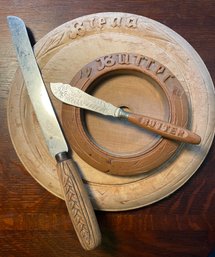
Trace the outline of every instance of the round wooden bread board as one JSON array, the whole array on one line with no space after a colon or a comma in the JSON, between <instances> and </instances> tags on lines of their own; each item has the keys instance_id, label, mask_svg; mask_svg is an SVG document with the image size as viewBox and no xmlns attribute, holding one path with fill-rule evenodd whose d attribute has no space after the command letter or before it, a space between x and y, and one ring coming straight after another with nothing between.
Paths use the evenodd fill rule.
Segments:
<instances>
[{"instance_id":1,"label":"round wooden bread board","mask_svg":"<svg viewBox=\"0 0 215 257\"><path fill-rule=\"evenodd\" d=\"M73 151L73 157L77 163L95 209L112 211L133 209L153 203L167 196L183 185L194 173L202 163L210 148L213 138L215 121L214 117L215 107L213 83L205 65L194 49L179 35L164 25L150 19L132 14L122 13L99 13L81 17L66 23L55 29L42 38L35 46L35 54L52 101L62 125L67 121L62 120L63 104L52 97L49 87L50 82L70 83L77 72L85 65L98 57L118 52L133 52L150 57L165 65L176 77L183 87L189 102L189 129L201 136L202 140L200 145L194 145L182 144L178 151L173 157L158 168L144 174L124 177L108 175L94 168L84 161ZM56 196L62 198L62 194L56 171L56 161L50 156L45 144L34 112L28 96L20 70L18 70L11 86L8 105L8 122L11 138L15 149L21 161L31 175L44 187ZM165 117L165 112L158 114Z\"/></svg>"}]
</instances>

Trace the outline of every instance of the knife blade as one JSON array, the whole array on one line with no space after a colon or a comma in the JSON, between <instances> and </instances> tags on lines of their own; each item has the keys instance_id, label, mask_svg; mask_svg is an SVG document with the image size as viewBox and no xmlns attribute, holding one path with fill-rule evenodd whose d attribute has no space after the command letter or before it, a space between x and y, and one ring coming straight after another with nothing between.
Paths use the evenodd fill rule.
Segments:
<instances>
[{"instance_id":1,"label":"knife blade","mask_svg":"<svg viewBox=\"0 0 215 257\"><path fill-rule=\"evenodd\" d=\"M137 125L148 130L158 134L166 138L192 144L199 144L201 141L201 137L193 132L189 130L179 126L161 120L138 114L136 114L124 111L124 110L102 100L88 94L78 88L74 87L68 84L58 83L50 83L51 90L54 96L63 102L77 107L82 108L102 114L120 118L126 119L132 123Z\"/></svg>"},{"instance_id":2,"label":"knife blade","mask_svg":"<svg viewBox=\"0 0 215 257\"><path fill-rule=\"evenodd\" d=\"M50 154L57 159L57 171L68 211L74 227L82 247L86 250L91 250L97 247L101 241L101 235L94 211L85 188L79 174L77 164L72 159L67 144L49 97L32 49L24 22L19 17L13 16L8 16L7 18L10 31L12 36L12 40L16 51L17 57L24 79L28 94L32 104Z\"/></svg>"}]
</instances>

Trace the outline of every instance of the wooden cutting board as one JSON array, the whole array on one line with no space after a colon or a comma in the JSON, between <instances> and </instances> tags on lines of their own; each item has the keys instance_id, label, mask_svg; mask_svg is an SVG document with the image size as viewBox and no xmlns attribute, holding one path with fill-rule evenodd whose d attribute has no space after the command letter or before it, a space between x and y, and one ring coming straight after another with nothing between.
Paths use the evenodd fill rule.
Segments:
<instances>
[{"instance_id":1,"label":"wooden cutting board","mask_svg":"<svg viewBox=\"0 0 215 257\"><path fill-rule=\"evenodd\" d=\"M98 170L85 161L74 151L73 153L95 209L116 211L137 208L157 201L167 196L183 185L196 171L204 159L211 145L214 134L214 115L215 105L213 84L207 69L199 56L191 46L179 35L167 27L157 22L144 17L131 14L119 13L100 13L81 17L64 24L49 33L36 44L35 49L36 57L49 92L49 82L55 82L70 83L77 72L85 65L98 57L118 52L132 52L150 57L165 65L176 77L185 91L189 103L188 118L188 127L201 136L202 140L201 144L197 146L191 145L180 145L173 157L159 167L148 172L133 176L115 176L106 174ZM11 87L8 105L8 121L10 133L16 151L23 164L32 176L44 187L55 195L62 198L62 194L58 180L55 165L55 160L49 155L38 124L26 91L20 70L18 70ZM122 155L131 154L143 147L147 148L154 140L159 140L155 136L143 134L138 131L135 135L135 143L127 138L126 144L122 146L123 138L113 146L98 133L96 135L96 140L110 151L118 152ZM152 93L148 88L146 102L149 107L150 114L163 118L168 117L169 111L161 94L156 88ZM67 135L70 131L67 122L64 118L65 106L50 95L57 113ZM95 118L89 116L87 120L89 131L95 131L93 126ZM136 85L140 83L137 77L122 78ZM129 99L136 103L140 103L137 96ZM124 125L118 123L115 130ZM153 99L154 105L149 105ZM130 134L135 133L131 130Z\"/></svg>"}]
</instances>

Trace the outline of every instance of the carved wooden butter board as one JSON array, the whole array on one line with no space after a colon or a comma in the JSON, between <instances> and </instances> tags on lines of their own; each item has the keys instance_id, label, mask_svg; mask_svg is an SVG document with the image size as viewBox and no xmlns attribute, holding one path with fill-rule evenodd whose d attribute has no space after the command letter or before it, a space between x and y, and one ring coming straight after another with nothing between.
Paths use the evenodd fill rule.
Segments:
<instances>
[{"instance_id":1,"label":"carved wooden butter board","mask_svg":"<svg viewBox=\"0 0 215 257\"><path fill-rule=\"evenodd\" d=\"M46 35L35 46L35 54L52 101L66 134L69 139L70 125L65 118L70 109L53 97L50 92L49 83L54 82L70 83L76 74L83 67L97 58L115 53L124 52L147 56L166 66L181 84L185 93L189 104L188 117L188 123L189 129L201 136L202 140L200 145L181 144L174 155L159 167L148 172L133 176L115 176L106 174L98 170L85 161L73 150L73 156L77 163L95 209L112 211L132 209L147 205L157 201L169 195L184 184L195 172L202 163L210 148L214 135L215 115L214 87L210 76L202 60L193 48L179 35L164 25L145 17L124 13L99 13L81 17L63 24ZM58 180L55 161L49 154L47 149L26 90L20 70L18 69L11 87L8 105L8 122L10 134L16 151L21 161L31 175L44 187L56 196L62 198L62 194ZM159 138L153 135L131 129L129 133L135 140L126 139L126 144L122 145L125 140L117 134L116 143L113 147L114 138L104 141L112 136L114 131L122 131L126 129L125 124L118 122L109 130L102 132L98 129L98 118L90 115L86 120L88 128L91 134L101 146L122 156L138 152L141 147L146 148ZM126 80L128 85L135 85L128 89L129 94L128 98L132 107L132 101L136 104L144 102L148 114L158 118L168 119L169 111L160 91L155 88L151 89L149 84L142 92L140 88L140 78L126 76L121 80L116 78L115 83L123 84ZM112 100L114 95L104 90L110 87L112 82L108 81L95 95L101 97L108 95ZM107 126L110 121L105 121ZM96 130L93 124L97 124Z\"/></svg>"},{"instance_id":2,"label":"carved wooden butter board","mask_svg":"<svg viewBox=\"0 0 215 257\"><path fill-rule=\"evenodd\" d=\"M188 100L185 92L182 86L175 76L162 64L148 57L141 55L129 53L115 53L98 58L85 66L75 75L70 84L75 87L104 99L118 107L124 106L127 110L141 114L145 113L149 117L157 117L161 120L169 121L172 124L180 126L178 133L180 135L181 127L186 127L189 119L189 109ZM127 176L140 174L151 170L157 168L172 157L179 147L180 143L173 140L168 140L163 137L159 137L155 134L127 123L123 119L116 121L114 117L97 115L91 112L86 112L79 108L63 105L62 117L65 131L68 136L68 139L73 148L83 160L95 168L103 172L113 175ZM158 122L149 122L150 126L159 127ZM161 126L163 130L168 129L168 126ZM173 133L177 132L173 128Z\"/></svg>"}]
</instances>

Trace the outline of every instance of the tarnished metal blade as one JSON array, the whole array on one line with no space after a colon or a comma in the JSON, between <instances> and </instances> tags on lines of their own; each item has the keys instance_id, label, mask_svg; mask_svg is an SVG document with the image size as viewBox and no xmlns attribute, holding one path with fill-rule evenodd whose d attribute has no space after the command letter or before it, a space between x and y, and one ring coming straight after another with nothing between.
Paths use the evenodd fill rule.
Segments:
<instances>
[{"instance_id":1,"label":"tarnished metal blade","mask_svg":"<svg viewBox=\"0 0 215 257\"><path fill-rule=\"evenodd\" d=\"M119 116L120 109L114 106L113 105L102 100L94 97L77 88L72 86L68 84L58 83L51 83L51 90L55 97L62 101L62 102L82 108L106 115L117 117Z\"/></svg>"},{"instance_id":2,"label":"tarnished metal blade","mask_svg":"<svg viewBox=\"0 0 215 257\"><path fill-rule=\"evenodd\" d=\"M23 75L27 89L29 95L35 112L47 144L49 150L52 156L54 156L58 153L68 151L68 148L64 137L57 119L46 89L39 70L29 39L26 28L24 22L20 18L13 16L7 17L10 30L12 35L13 43L15 47L18 59Z\"/></svg>"}]
</instances>

